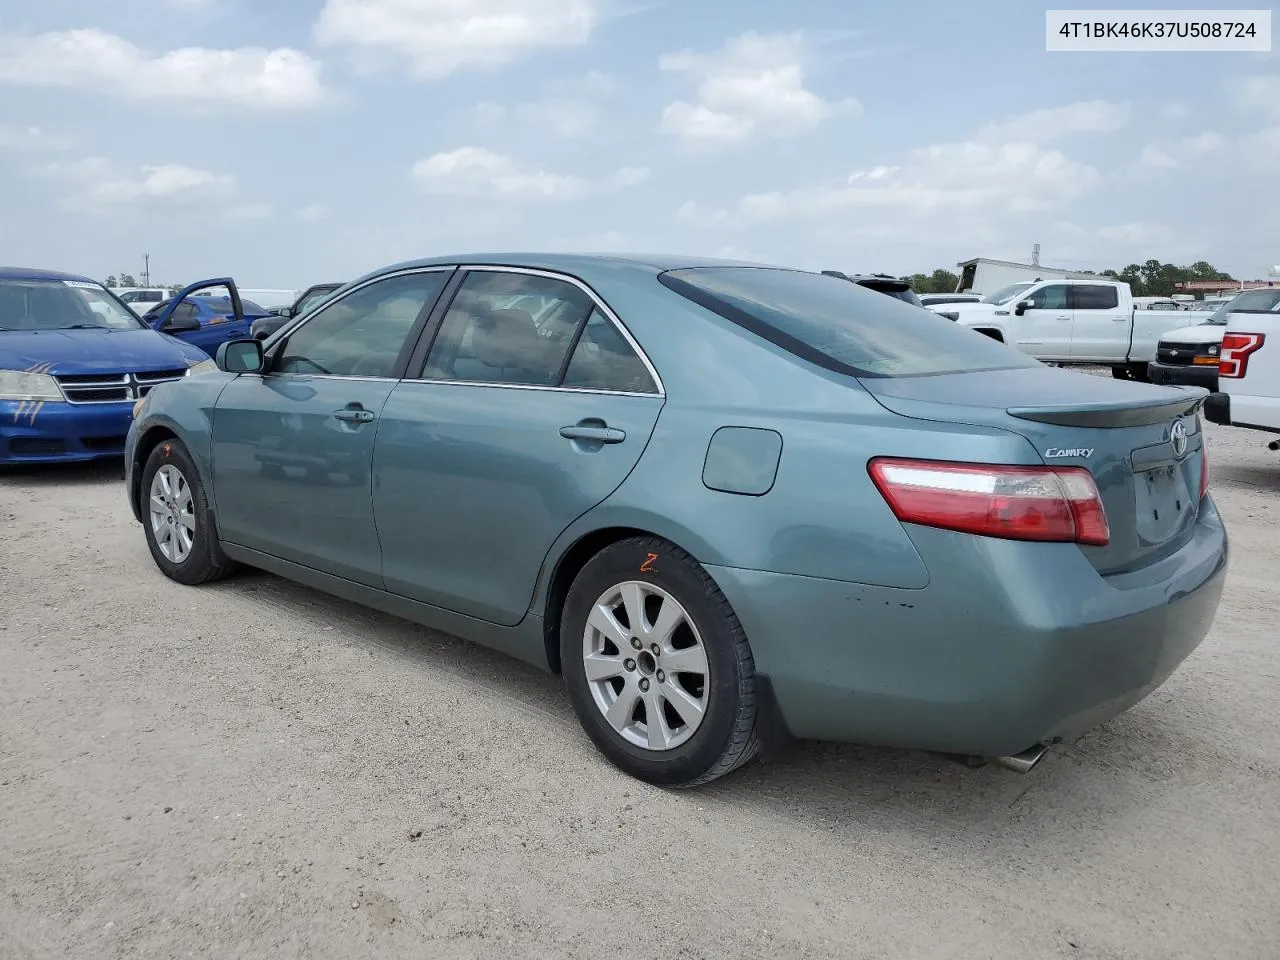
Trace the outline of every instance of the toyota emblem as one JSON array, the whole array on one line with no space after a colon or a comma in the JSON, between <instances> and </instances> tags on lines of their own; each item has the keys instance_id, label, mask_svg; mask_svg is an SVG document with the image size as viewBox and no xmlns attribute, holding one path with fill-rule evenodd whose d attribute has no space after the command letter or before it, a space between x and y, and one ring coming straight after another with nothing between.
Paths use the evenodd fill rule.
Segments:
<instances>
[{"instance_id":1,"label":"toyota emblem","mask_svg":"<svg viewBox=\"0 0 1280 960\"><path fill-rule=\"evenodd\" d=\"M1188 443L1187 429L1185 423L1181 420L1176 420L1172 426L1170 434L1170 438L1174 455L1178 458L1183 457L1187 451Z\"/></svg>"}]
</instances>

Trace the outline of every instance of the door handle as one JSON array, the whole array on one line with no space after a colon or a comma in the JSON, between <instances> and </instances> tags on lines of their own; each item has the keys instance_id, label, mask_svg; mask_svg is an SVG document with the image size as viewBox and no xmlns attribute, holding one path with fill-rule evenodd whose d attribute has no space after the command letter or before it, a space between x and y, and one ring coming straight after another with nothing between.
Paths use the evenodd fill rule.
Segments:
<instances>
[{"instance_id":1,"label":"door handle","mask_svg":"<svg viewBox=\"0 0 1280 960\"><path fill-rule=\"evenodd\" d=\"M558 434L565 439L591 441L612 444L623 442L626 435L623 430L604 426L596 426L581 424L561 427Z\"/></svg>"},{"instance_id":2,"label":"door handle","mask_svg":"<svg viewBox=\"0 0 1280 960\"><path fill-rule=\"evenodd\" d=\"M1070 320L1072 316L1068 315L1060 315L1055 319L1060 320Z\"/></svg>"},{"instance_id":3,"label":"door handle","mask_svg":"<svg viewBox=\"0 0 1280 960\"><path fill-rule=\"evenodd\" d=\"M374 412L361 408L346 407L335 411L333 415L336 419L347 422L358 423L367 423L373 421L375 418Z\"/></svg>"}]
</instances>

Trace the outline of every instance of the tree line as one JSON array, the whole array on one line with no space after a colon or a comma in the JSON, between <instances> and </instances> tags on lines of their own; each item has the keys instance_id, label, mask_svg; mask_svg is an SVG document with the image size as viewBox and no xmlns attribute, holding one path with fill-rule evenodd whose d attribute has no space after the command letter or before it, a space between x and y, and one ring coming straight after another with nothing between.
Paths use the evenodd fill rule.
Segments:
<instances>
[{"instance_id":1,"label":"tree line","mask_svg":"<svg viewBox=\"0 0 1280 960\"><path fill-rule=\"evenodd\" d=\"M1180 282L1201 281L1236 281L1231 275L1218 269L1206 261L1198 261L1188 266L1180 266L1151 259L1140 265L1135 263L1118 270L1084 271L1078 272L1097 275L1129 283L1133 296L1170 296L1178 291L1176 284ZM949 293L955 291L959 283L959 275L944 269L938 269L929 274L917 273L901 278L910 282L917 293Z\"/></svg>"},{"instance_id":2,"label":"tree line","mask_svg":"<svg viewBox=\"0 0 1280 960\"><path fill-rule=\"evenodd\" d=\"M131 274L123 273L118 276L114 275L108 276L105 282L105 286L109 288L129 288L141 286L136 278ZM180 284L157 284L156 287L166 289L171 293L175 294L181 290L184 285Z\"/></svg>"}]
</instances>

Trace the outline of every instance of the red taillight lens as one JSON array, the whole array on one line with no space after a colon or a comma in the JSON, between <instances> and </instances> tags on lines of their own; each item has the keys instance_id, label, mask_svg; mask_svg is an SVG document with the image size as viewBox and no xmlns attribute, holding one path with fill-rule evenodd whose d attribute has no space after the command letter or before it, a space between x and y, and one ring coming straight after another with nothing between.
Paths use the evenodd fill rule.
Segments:
<instances>
[{"instance_id":1,"label":"red taillight lens","mask_svg":"<svg viewBox=\"0 0 1280 960\"><path fill-rule=\"evenodd\" d=\"M1109 542L1109 529L1103 505L1092 475L1084 468L1056 468L990 465L882 458L872 459L868 468L874 483L900 521L997 538L1104 545Z\"/></svg>"},{"instance_id":2,"label":"red taillight lens","mask_svg":"<svg viewBox=\"0 0 1280 960\"><path fill-rule=\"evenodd\" d=\"M1222 341L1218 376L1222 378L1243 378L1246 373L1249 356L1262 346L1265 338L1263 334L1255 333L1226 333Z\"/></svg>"}]
</instances>

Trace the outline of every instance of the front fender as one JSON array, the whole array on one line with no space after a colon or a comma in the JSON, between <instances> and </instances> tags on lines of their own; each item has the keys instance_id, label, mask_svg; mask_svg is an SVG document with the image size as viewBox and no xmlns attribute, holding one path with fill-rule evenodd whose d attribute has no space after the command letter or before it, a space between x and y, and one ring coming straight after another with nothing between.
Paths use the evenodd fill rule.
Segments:
<instances>
[{"instance_id":1,"label":"front fender","mask_svg":"<svg viewBox=\"0 0 1280 960\"><path fill-rule=\"evenodd\" d=\"M210 505L216 513L216 490L212 482L212 434L214 414L220 393L236 375L220 372L210 372L159 386L148 396L138 417L129 428L125 448L127 493L135 517L141 522L140 490L142 466L160 437L171 436L180 441L191 454Z\"/></svg>"}]
</instances>

